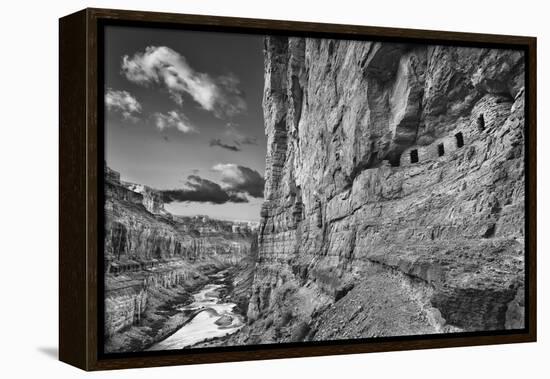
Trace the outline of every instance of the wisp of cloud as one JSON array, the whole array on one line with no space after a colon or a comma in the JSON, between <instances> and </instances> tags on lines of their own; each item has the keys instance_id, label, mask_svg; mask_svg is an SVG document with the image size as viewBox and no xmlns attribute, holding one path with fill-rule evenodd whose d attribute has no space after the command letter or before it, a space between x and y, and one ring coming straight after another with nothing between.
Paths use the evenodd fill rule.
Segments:
<instances>
[{"instance_id":1,"label":"wisp of cloud","mask_svg":"<svg viewBox=\"0 0 550 379\"><path fill-rule=\"evenodd\" d=\"M241 150L238 146L234 145L227 144L221 141L221 139L211 139L209 144L211 147L216 146L220 147L224 149L237 152Z\"/></svg>"},{"instance_id":2,"label":"wisp of cloud","mask_svg":"<svg viewBox=\"0 0 550 379\"><path fill-rule=\"evenodd\" d=\"M141 111L142 107L135 97L128 92L123 90L115 90L108 88L106 92L104 97L106 106L109 111L116 111L120 112L124 119L127 119L135 122L138 119L137 116Z\"/></svg>"},{"instance_id":3,"label":"wisp of cloud","mask_svg":"<svg viewBox=\"0 0 550 379\"><path fill-rule=\"evenodd\" d=\"M186 133L197 132L196 128L191 124L189 120L182 112L175 111L171 111L165 114L157 112L153 116L155 123L156 127L161 131L168 128L175 128L181 132Z\"/></svg>"},{"instance_id":4,"label":"wisp of cloud","mask_svg":"<svg viewBox=\"0 0 550 379\"><path fill-rule=\"evenodd\" d=\"M196 71L190 66L184 56L170 48L165 46L149 46L142 52L135 53L132 57L125 55L122 60L122 72L128 80L138 84L147 86L153 83L166 87L174 101L181 105L184 100L184 94L188 95L204 109L213 112L216 117L221 118L234 116L247 110L243 92L239 88L239 79L233 74L212 78L209 74Z\"/></svg>"},{"instance_id":5,"label":"wisp of cloud","mask_svg":"<svg viewBox=\"0 0 550 379\"><path fill-rule=\"evenodd\" d=\"M242 145L258 145L257 137L245 136L238 130L237 125L229 121L226 125L226 129L224 134L229 138L233 139L234 143L239 146Z\"/></svg>"}]
</instances>

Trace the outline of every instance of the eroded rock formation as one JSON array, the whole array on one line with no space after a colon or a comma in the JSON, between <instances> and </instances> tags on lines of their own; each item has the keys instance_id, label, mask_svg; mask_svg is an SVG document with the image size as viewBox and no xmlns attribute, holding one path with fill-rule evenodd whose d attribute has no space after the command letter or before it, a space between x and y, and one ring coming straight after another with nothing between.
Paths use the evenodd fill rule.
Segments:
<instances>
[{"instance_id":1,"label":"eroded rock formation","mask_svg":"<svg viewBox=\"0 0 550 379\"><path fill-rule=\"evenodd\" d=\"M256 240L255 232L242 226L201 216L193 217L174 216L167 212L157 191L146 186L120 181L120 174L106 167L105 172L105 227L104 231L105 285L105 331L107 351L126 351L141 350L179 326L186 321L181 313L174 311L170 304L175 305L186 302L190 291L208 280L207 274L223 268L236 265L251 253L252 242Z\"/></svg>"},{"instance_id":2,"label":"eroded rock formation","mask_svg":"<svg viewBox=\"0 0 550 379\"><path fill-rule=\"evenodd\" d=\"M524 233L524 59L521 51L301 38L269 37L265 39L265 87L263 105L268 147L266 166L265 202L262 207L258 255L248 310L249 324L236 343L256 343L502 329L523 327Z\"/></svg>"}]
</instances>

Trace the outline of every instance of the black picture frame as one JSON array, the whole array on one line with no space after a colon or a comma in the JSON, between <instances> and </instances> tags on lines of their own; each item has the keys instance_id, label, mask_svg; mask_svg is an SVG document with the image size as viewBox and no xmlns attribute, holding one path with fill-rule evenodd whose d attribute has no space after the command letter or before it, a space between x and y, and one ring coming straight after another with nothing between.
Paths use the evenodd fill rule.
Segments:
<instances>
[{"instance_id":1,"label":"black picture frame","mask_svg":"<svg viewBox=\"0 0 550 379\"><path fill-rule=\"evenodd\" d=\"M59 360L86 370L98 370L265 359L390 351L525 342L536 342L536 71L536 37L527 37L311 23L103 9L86 9L59 19L60 146L59 151L60 184L59 317ZM103 353L103 234L103 92L103 32L106 25L121 25L239 33L288 35L447 45L519 49L525 51L526 63L526 134L525 170L526 174L526 213L525 217L526 249L525 311L526 327L520 330L377 338L371 339L266 345L254 345L172 351L108 354Z\"/></svg>"}]
</instances>

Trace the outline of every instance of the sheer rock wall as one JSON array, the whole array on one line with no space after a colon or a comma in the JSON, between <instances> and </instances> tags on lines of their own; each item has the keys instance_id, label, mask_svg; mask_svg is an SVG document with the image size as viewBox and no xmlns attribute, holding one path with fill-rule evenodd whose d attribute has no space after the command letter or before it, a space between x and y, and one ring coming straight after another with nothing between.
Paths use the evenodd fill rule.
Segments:
<instances>
[{"instance_id":1,"label":"sheer rock wall","mask_svg":"<svg viewBox=\"0 0 550 379\"><path fill-rule=\"evenodd\" d=\"M248 313L250 326L241 338L247 342L256 342L392 335L515 328L523 326L524 232L524 60L522 52L505 50L278 37L265 38L265 84L263 104L268 148L266 163L265 202L262 207L258 256Z\"/></svg>"}]
</instances>

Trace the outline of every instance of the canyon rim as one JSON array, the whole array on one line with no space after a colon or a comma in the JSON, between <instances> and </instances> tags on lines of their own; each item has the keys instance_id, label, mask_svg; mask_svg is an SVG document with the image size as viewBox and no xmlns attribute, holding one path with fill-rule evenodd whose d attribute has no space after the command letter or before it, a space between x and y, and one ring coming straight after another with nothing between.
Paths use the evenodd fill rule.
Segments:
<instances>
[{"instance_id":1,"label":"canyon rim","mask_svg":"<svg viewBox=\"0 0 550 379\"><path fill-rule=\"evenodd\" d=\"M107 27L105 48L104 279L103 352L113 353L444 334L524 329L525 323L525 56L521 50L279 36L268 36L123 27Z\"/></svg>"}]
</instances>

